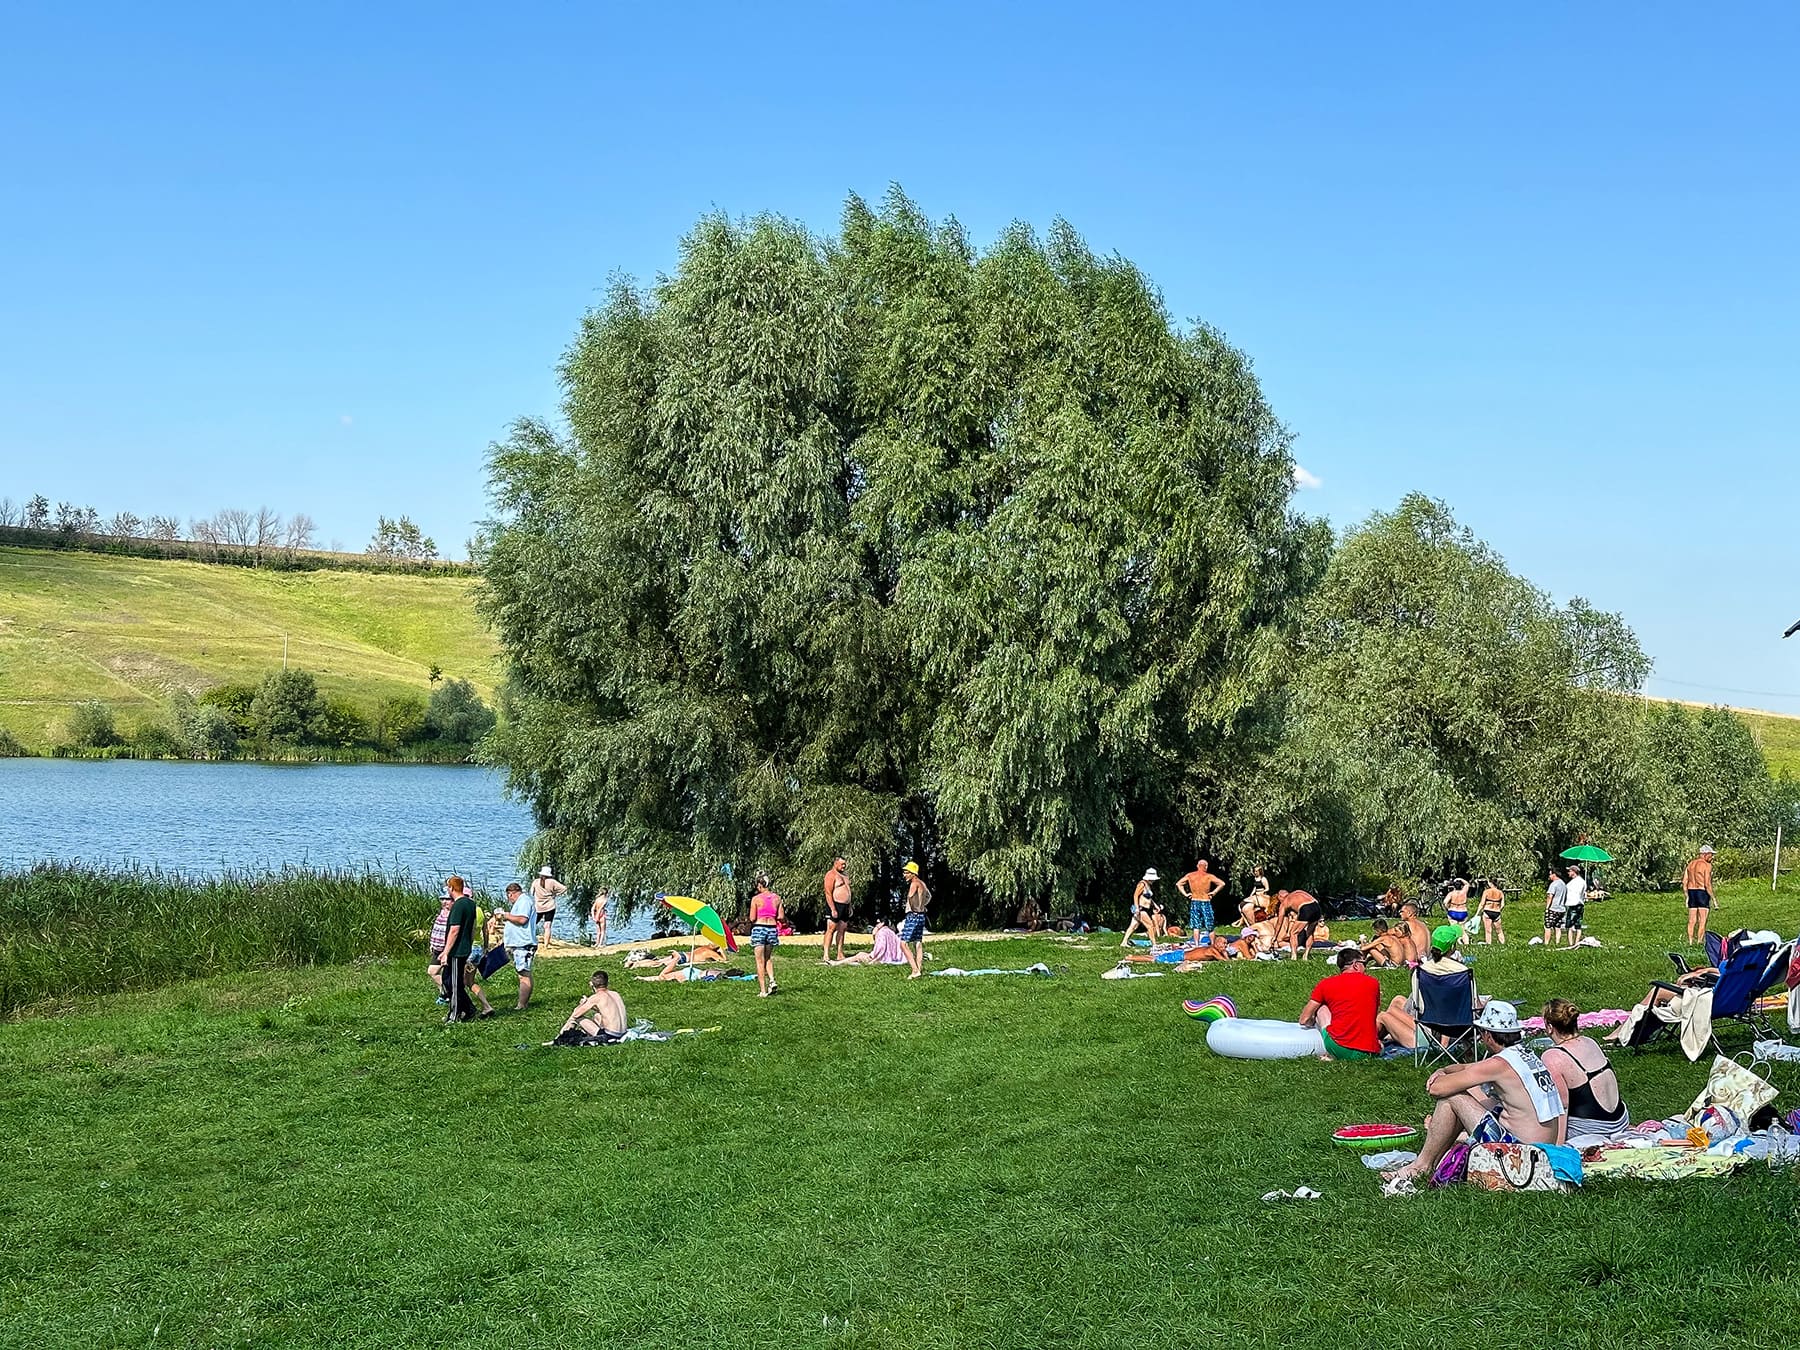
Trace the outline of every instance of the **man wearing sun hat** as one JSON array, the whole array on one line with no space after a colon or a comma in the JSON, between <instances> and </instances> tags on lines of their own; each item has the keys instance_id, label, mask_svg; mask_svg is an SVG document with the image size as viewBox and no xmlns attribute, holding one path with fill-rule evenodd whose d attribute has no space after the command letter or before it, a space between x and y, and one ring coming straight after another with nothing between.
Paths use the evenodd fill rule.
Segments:
<instances>
[{"instance_id":1,"label":"man wearing sun hat","mask_svg":"<svg viewBox=\"0 0 1800 1350\"><path fill-rule=\"evenodd\" d=\"M1704 944L1711 910L1715 904L1713 889L1713 860L1715 849L1707 843L1687 865L1684 873L1683 886L1686 891L1688 914L1686 942L1691 946Z\"/></svg>"},{"instance_id":2,"label":"man wearing sun hat","mask_svg":"<svg viewBox=\"0 0 1800 1350\"><path fill-rule=\"evenodd\" d=\"M931 892L920 876L920 865L915 861L909 861L904 868L908 886L905 904L905 914L899 936L911 968L909 979L921 978L923 954L922 944L927 924L927 913L931 899Z\"/></svg>"},{"instance_id":3,"label":"man wearing sun hat","mask_svg":"<svg viewBox=\"0 0 1800 1350\"><path fill-rule=\"evenodd\" d=\"M1390 1174L1383 1195L1411 1194L1422 1180L1429 1178L1453 1143L1466 1135L1470 1142L1563 1143L1568 1109L1557 1083L1535 1053L1521 1044L1522 1031L1514 1004L1490 999L1474 1023L1490 1056L1472 1064L1449 1066L1430 1075L1425 1089L1436 1101L1418 1159Z\"/></svg>"}]
</instances>

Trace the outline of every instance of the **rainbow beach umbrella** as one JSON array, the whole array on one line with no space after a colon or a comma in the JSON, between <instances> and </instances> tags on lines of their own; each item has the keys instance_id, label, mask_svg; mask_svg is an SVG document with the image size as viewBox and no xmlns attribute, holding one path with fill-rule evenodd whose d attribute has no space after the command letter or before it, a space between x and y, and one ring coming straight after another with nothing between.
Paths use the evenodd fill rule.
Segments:
<instances>
[{"instance_id":1,"label":"rainbow beach umbrella","mask_svg":"<svg viewBox=\"0 0 1800 1350\"><path fill-rule=\"evenodd\" d=\"M733 952L737 950L735 938L711 904L691 897L672 895L658 895L658 899L685 917L696 927L696 937L702 937L726 950Z\"/></svg>"}]
</instances>

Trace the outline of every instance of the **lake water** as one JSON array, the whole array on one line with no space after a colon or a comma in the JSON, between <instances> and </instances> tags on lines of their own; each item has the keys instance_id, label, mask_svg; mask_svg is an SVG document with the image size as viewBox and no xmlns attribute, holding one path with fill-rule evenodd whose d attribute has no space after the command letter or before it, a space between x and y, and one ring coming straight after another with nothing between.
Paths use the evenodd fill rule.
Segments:
<instances>
[{"instance_id":1,"label":"lake water","mask_svg":"<svg viewBox=\"0 0 1800 1350\"><path fill-rule=\"evenodd\" d=\"M280 765L113 760L0 759L0 865L22 865L41 860L81 861L104 866L140 865L190 875L287 867L399 870L434 886L454 871L495 897L520 875L517 855L535 827L527 805L505 797L497 772L468 766L396 765ZM561 938L581 938L585 920L560 913L553 931ZM634 925L624 925L617 936L634 936Z\"/></svg>"}]
</instances>

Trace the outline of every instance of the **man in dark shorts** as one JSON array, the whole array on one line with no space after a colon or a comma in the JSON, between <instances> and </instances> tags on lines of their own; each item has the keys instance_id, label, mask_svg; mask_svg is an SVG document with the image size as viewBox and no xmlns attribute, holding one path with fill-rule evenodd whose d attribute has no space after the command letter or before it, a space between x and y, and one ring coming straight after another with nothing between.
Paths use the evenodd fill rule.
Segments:
<instances>
[{"instance_id":1,"label":"man in dark shorts","mask_svg":"<svg viewBox=\"0 0 1800 1350\"><path fill-rule=\"evenodd\" d=\"M475 903L461 876L452 875L445 885L452 899L447 921L442 971L443 991L449 1005L449 1012L445 1019L446 1024L472 1020L475 1014L467 989L466 970L472 949L476 917Z\"/></svg>"},{"instance_id":2,"label":"man in dark shorts","mask_svg":"<svg viewBox=\"0 0 1800 1350\"><path fill-rule=\"evenodd\" d=\"M1299 959L1310 959L1316 929L1323 918L1322 904L1309 893L1299 890L1279 893L1278 897L1285 912L1292 913L1293 923L1288 932L1289 956ZM1302 937L1305 945L1304 954L1299 950Z\"/></svg>"},{"instance_id":3,"label":"man in dark shorts","mask_svg":"<svg viewBox=\"0 0 1800 1350\"><path fill-rule=\"evenodd\" d=\"M1687 898L1688 918L1686 939L1688 944L1704 946L1710 913L1715 904L1713 889L1713 858L1715 850L1708 844L1701 848L1698 855L1688 863L1684 873L1683 883Z\"/></svg>"},{"instance_id":4,"label":"man in dark shorts","mask_svg":"<svg viewBox=\"0 0 1800 1350\"><path fill-rule=\"evenodd\" d=\"M851 916L851 886L848 879L846 859L838 857L822 880L824 896L825 920L820 963L829 963L833 958L833 944L836 944L836 959L843 960L843 950Z\"/></svg>"},{"instance_id":5,"label":"man in dark shorts","mask_svg":"<svg viewBox=\"0 0 1800 1350\"><path fill-rule=\"evenodd\" d=\"M1320 1059L1371 1060L1380 1054L1376 1023L1380 994L1380 983L1366 971L1366 956L1353 946L1337 953L1338 973L1317 982L1300 1016L1300 1026L1317 1026L1325 1051Z\"/></svg>"}]
</instances>

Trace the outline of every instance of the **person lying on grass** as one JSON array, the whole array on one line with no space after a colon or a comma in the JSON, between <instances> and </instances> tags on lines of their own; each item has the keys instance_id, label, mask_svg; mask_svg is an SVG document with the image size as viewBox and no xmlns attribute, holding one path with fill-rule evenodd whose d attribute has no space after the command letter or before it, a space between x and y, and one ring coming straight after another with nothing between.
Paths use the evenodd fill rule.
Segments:
<instances>
[{"instance_id":1,"label":"person lying on grass","mask_svg":"<svg viewBox=\"0 0 1800 1350\"><path fill-rule=\"evenodd\" d=\"M1301 1026L1317 1026L1326 1052L1319 1058L1353 1060L1374 1058L1379 1054L1376 1020L1380 991L1379 982L1366 972L1366 958L1359 948L1350 947L1337 952L1338 973L1317 982L1298 1019Z\"/></svg>"},{"instance_id":2,"label":"person lying on grass","mask_svg":"<svg viewBox=\"0 0 1800 1350\"><path fill-rule=\"evenodd\" d=\"M1566 1105L1556 1080L1537 1055L1520 1044L1521 1032L1515 1006L1500 1000L1490 1001L1475 1022L1491 1057L1469 1064L1440 1069L1427 1078L1426 1089L1436 1104L1425 1121L1426 1137L1416 1160L1388 1173L1383 1195L1413 1194L1419 1184L1429 1179L1452 1145L1464 1137L1476 1143L1507 1142L1541 1144L1565 1142Z\"/></svg>"},{"instance_id":3,"label":"person lying on grass","mask_svg":"<svg viewBox=\"0 0 1800 1350\"><path fill-rule=\"evenodd\" d=\"M1184 964L1194 964L1211 961L1239 959L1254 959L1257 953L1258 937L1254 929L1244 931L1237 939L1228 939L1222 934L1214 932L1209 939L1185 950L1182 954Z\"/></svg>"},{"instance_id":4,"label":"person lying on grass","mask_svg":"<svg viewBox=\"0 0 1800 1350\"><path fill-rule=\"evenodd\" d=\"M609 989L607 972L595 970L590 980L590 994L578 1002L557 1035L578 1029L585 1035L599 1039L619 1039L628 1026L625 1006L620 996Z\"/></svg>"},{"instance_id":5,"label":"person lying on grass","mask_svg":"<svg viewBox=\"0 0 1800 1350\"><path fill-rule=\"evenodd\" d=\"M1395 996L1378 1019L1378 1027L1383 1036L1399 1046L1410 1049L1417 1047L1420 1024L1418 1017L1423 1004L1419 989L1419 971L1436 976L1451 976L1465 973L1469 970L1456 953L1463 930L1452 924L1444 924L1433 930L1429 955L1414 968L1411 996ZM1425 1030L1445 1044L1455 1033L1455 1028L1443 1029L1427 1025ZM1470 980L1471 1012L1478 1011L1483 1004Z\"/></svg>"}]
</instances>

